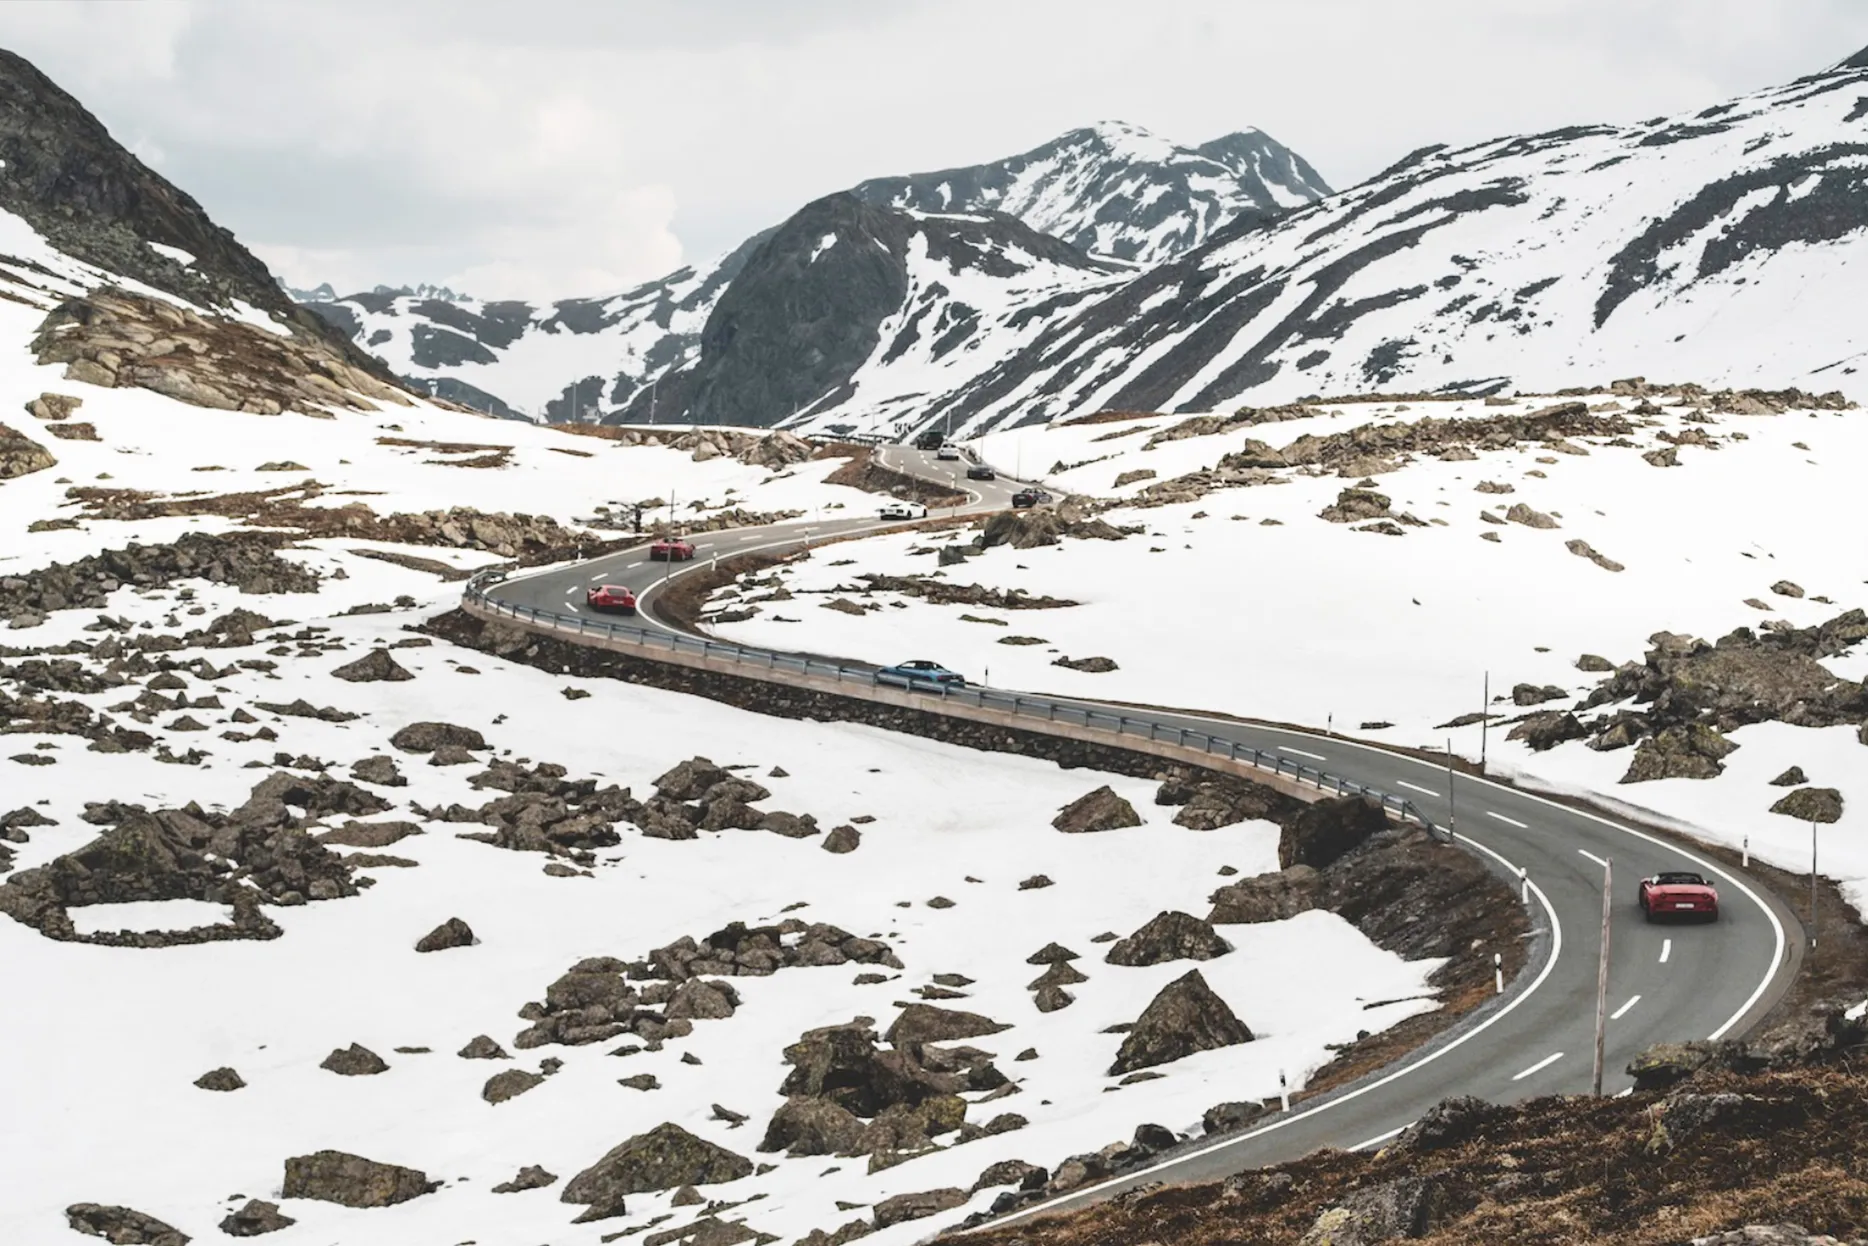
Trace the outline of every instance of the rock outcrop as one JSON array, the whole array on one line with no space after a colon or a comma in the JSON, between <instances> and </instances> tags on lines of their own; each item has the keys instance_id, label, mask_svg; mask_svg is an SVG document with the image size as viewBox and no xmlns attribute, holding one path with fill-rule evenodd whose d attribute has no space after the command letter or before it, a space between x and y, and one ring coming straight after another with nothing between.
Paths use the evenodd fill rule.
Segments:
<instances>
[{"instance_id":1,"label":"rock outcrop","mask_svg":"<svg viewBox=\"0 0 1868 1246\"><path fill-rule=\"evenodd\" d=\"M470 925L457 917L451 917L419 940L415 945L415 952L425 953L472 946L477 940Z\"/></svg>"},{"instance_id":2,"label":"rock outcrop","mask_svg":"<svg viewBox=\"0 0 1868 1246\"><path fill-rule=\"evenodd\" d=\"M1213 907L1206 920L1211 924L1244 924L1284 920L1318 907L1322 899L1322 877L1314 867L1300 864L1283 870L1269 872L1218 888L1209 897Z\"/></svg>"},{"instance_id":3,"label":"rock outcrop","mask_svg":"<svg viewBox=\"0 0 1868 1246\"><path fill-rule=\"evenodd\" d=\"M1053 820L1053 828L1066 833L1083 833L1098 832L1142 825L1142 820L1128 801L1105 784L1064 807Z\"/></svg>"},{"instance_id":4,"label":"rock outcrop","mask_svg":"<svg viewBox=\"0 0 1868 1246\"><path fill-rule=\"evenodd\" d=\"M225 1217L218 1226L223 1234L235 1237L252 1237L282 1230L296 1223L294 1218L282 1214L277 1204L258 1199L251 1199Z\"/></svg>"},{"instance_id":5,"label":"rock outcrop","mask_svg":"<svg viewBox=\"0 0 1868 1246\"><path fill-rule=\"evenodd\" d=\"M1300 864L1322 869L1374 834L1386 828L1386 814L1372 798L1344 797L1323 800L1306 807L1282 828L1278 851L1279 865L1284 870Z\"/></svg>"},{"instance_id":6,"label":"rock outcrop","mask_svg":"<svg viewBox=\"0 0 1868 1246\"><path fill-rule=\"evenodd\" d=\"M0 422L0 480L15 478L53 467L57 461L44 447L6 424Z\"/></svg>"},{"instance_id":7,"label":"rock outcrop","mask_svg":"<svg viewBox=\"0 0 1868 1246\"><path fill-rule=\"evenodd\" d=\"M1231 946L1215 932L1209 924L1187 913L1176 911L1163 911L1129 936L1114 943L1105 956L1106 963L1124 966L1149 966L1181 959L1208 960L1232 951Z\"/></svg>"},{"instance_id":8,"label":"rock outcrop","mask_svg":"<svg viewBox=\"0 0 1868 1246\"><path fill-rule=\"evenodd\" d=\"M1160 990L1124 1038L1108 1075L1117 1076L1171 1062L1202 1051L1253 1041L1255 1035L1211 989L1198 970L1192 970Z\"/></svg>"},{"instance_id":9,"label":"rock outcrop","mask_svg":"<svg viewBox=\"0 0 1868 1246\"><path fill-rule=\"evenodd\" d=\"M89 1203L79 1203L66 1208L68 1227L78 1232L102 1238L116 1246L187 1246L191 1239L188 1235L154 1217L127 1207Z\"/></svg>"},{"instance_id":10,"label":"rock outcrop","mask_svg":"<svg viewBox=\"0 0 1868 1246\"><path fill-rule=\"evenodd\" d=\"M282 1195L287 1198L303 1198L331 1202L354 1208L375 1208L398 1204L434 1191L441 1183L430 1181L422 1171L333 1150L327 1150L286 1159Z\"/></svg>"},{"instance_id":11,"label":"rock outcrop","mask_svg":"<svg viewBox=\"0 0 1868 1246\"><path fill-rule=\"evenodd\" d=\"M742 1156L703 1139L672 1123L665 1123L645 1133L628 1138L568 1182L560 1197L564 1203L589 1205L591 1219L619 1213L626 1195L733 1181L752 1175L753 1163Z\"/></svg>"}]
</instances>

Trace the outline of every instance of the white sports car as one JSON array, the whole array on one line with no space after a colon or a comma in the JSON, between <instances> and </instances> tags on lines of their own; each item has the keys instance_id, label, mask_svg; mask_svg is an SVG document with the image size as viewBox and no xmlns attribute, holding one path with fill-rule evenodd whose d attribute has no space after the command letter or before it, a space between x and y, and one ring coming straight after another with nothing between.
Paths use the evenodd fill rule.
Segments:
<instances>
[{"instance_id":1,"label":"white sports car","mask_svg":"<svg viewBox=\"0 0 1868 1246\"><path fill-rule=\"evenodd\" d=\"M886 504L879 509L879 517L885 519L917 519L926 518L928 513L926 506L916 502L897 500Z\"/></svg>"}]
</instances>

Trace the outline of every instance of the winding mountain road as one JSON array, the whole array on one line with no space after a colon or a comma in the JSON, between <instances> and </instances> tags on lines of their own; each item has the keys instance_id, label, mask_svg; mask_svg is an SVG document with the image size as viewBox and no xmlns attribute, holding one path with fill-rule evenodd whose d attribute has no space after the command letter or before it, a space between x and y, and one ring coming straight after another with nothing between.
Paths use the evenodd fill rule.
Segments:
<instances>
[{"instance_id":1,"label":"winding mountain road","mask_svg":"<svg viewBox=\"0 0 1868 1246\"><path fill-rule=\"evenodd\" d=\"M1529 962L1505 993L1417 1051L1356 1082L1270 1117L1253 1129L1175 1151L1153 1167L1055 1199L993 1223L1054 1212L1147 1182L1212 1180L1247 1167L1295 1158L1323 1145L1356 1149L1380 1144L1446 1097L1465 1094L1501 1103L1548 1094L1587 1092L1591 1086L1604 867L1612 861L1613 905L1604 1091L1612 1094L1632 1084L1622 1069L1651 1042L1738 1037L1767 1013L1789 988L1802 959L1802 929L1797 917L1761 885L1691 850L1628 825L1491 781L1451 773L1431 762L1333 736L1194 713L1122 706L1127 720L1207 733L1410 799L1420 811L1514 880L1521 875L1534 930ZM647 609L669 580L716 557L789 549L814 541L900 526L865 516L700 535L692 564L655 563L639 548L502 582L485 590L498 603L572 615L584 614L583 591L595 583L628 584L644 601L643 627L667 628ZM1708 925L1648 925L1636 905L1636 884L1642 876L1669 870L1696 870L1717 882L1723 907L1719 921ZM904 447L880 447L876 455L895 470L947 483L950 465ZM1016 484L962 481L971 497L960 513L1002 509ZM1105 709L1093 702L1033 696L1032 702Z\"/></svg>"}]
</instances>

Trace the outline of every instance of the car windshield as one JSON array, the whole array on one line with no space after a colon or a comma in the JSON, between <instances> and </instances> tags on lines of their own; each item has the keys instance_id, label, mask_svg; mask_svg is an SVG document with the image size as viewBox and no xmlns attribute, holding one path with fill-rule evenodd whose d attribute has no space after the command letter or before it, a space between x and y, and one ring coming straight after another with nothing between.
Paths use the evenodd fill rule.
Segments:
<instances>
[{"instance_id":1,"label":"car windshield","mask_svg":"<svg viewBox=\"0 0 1868 1246\"><path fill-rule=\"evenodd\" d=\"M1702 886L1707 885L1704 877L1696 873L1686 872L1671 872L1657 875L1655 880L1658 885L1673 885Z\"/></svg>"}]
</instances>

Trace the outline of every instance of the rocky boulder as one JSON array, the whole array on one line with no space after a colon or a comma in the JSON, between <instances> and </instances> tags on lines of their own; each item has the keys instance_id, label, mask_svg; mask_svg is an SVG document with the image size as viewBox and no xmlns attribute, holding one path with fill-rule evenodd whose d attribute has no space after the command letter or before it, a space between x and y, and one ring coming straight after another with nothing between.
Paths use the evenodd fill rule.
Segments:
<instances>
[{"instance_id":1,"label":"rocky boulder","mask_svg":"<svg viewBox=\"0 0 1868 1246\"><path fill-rule=\"evenodd\" d=\"M1161 989L1125 1036L1108 1075L1117 1076L1178 1060L1195 1053L1252 1041L1255 1035L1210 988L1198 970L1193 970Z\"/></svg>"},{"instance_id":2,"label":"rocky boulder","mask_svg":"<svg viewBox=\"0 0 1868 1246\"><path fill-rule=\"evenodd\" d=\"M497 1194L520 1192L547 1187L555 1183L558 1179L556 1175L537 1165L530 1165L520 1169L512 1179L497 1184L491 1187L491 1192Z\"/></svg>"},{"instance_id":3,"label":"rocky boulder","mask_svg":"<svg viewBox=\"0 0 1868 1246\"><path fill-rule=\"evenodd\" d=\"M326 1150L286 1159L282 1195L287 1198L303 1198L331 1202L354 1208L372 1208L396 1205L439 1189L440 1182L431 1182L422 1171L333 1150Z\"/></svg>"},{"instance_id":4,"label":"rocky boulder","mask_svg":"<svg viewBox=\"0 0 1868 1246\"><path fill-rule=\"evenodd\" d=\"M784 1151L793 1156L854 1154L858 1151L865 1127L865 1122L845 1108L829 1100L793 1096L774 1115L758 1148L762 1152Z\"/></svg>"},{"instance_id":5,"label":"rocky boulder","mask_svg":"<svg viewBox=\"0 0 1868 1246\"><path fill-rule=\"evenodd\" d=\"M1211 1106L1202 1116L1203 1132L1208 1135L1221 1134L1243 1129L1267 1115L1270 1110L1263 1103L1255 1101L1229 1101Z\"/></svg>"},{"instance_id":6,"label":"rocky boulder","mask_svg":"<svg viewBox=\"0 0 1868 1246\"><path fill-rule=\"evenodd\" d=\"M1472 1138L1485 1125L1506 1115L1508 1110L1474 1096L1457 1096L1440 1101L1404 1130L1390 1146L1397 1151L1433 1151L1460 1145Z\"/></svg>"},{"instance_id":7,"label":"rocky boulder","mask_svg":"<svg viewBox=\"0 0 1868 1246\"><path fill-rule=\"evenodd\" d=\"M984 1036L1003 1031L1011 1027L978 1014L957 1010L944 1009L928 1004L918 1003L905 1006L884 1036L885 1041L898 1048Z\"/></svg>"},{"instance_id":8,"label":"rocky boulder","mask_svg":"<svg viewBox=\"0 0 1868 1246\"><path fill-rule=\"evenodd\" d=\"M230 1067L221 1067L205 1073L195 1080L193 1084L198 1088L218 1092L231 1092L244 1088L246 1084L237 1071Z\"/></svg>"},{"instance_id":9,"label":"rocky boulder","mask_svg":"<svg viewBox=\"0 0 1868 1246\"><path fill-rule=\"evenodd\" d=\"M44 447L6 424L0 422L0 480L13 478L54 467L57 461Z\"/></svg>"},{"instance_id":10,"label":"rocky boulder","mask_svg":"<svg viewBox=\"0 0 1868 1246\"><path fill-rule=\"evenodd\" d=\"M103 1238L115 1246L187 1246L190 1236L153 1217L127 1207L86 1203L70 1205L65 1211L69 1228L78 1232Z\"/></svg>"},{"instance_id":11,"label":"rocky boulder","mask_svg":"<svg viewBox=\"0 0 1868 1246\"><path fill-rule=\"evenodd\" d=\"M1361 797L1342 797L1323 800L1307 806L1293 819L1284 825L1280 836L1278 858L1281 870L1300 864L1323 869L1374 834L1386 828L1387 817L1377 801Z\"/></svg>"},{"instance_id":12,"label":"rocky boulder","mask_svg":"<svg viewBox=\"0 0 1868 1246\"><path fill-rule=\"evenodd\" d=\"M415 943L415 952L425 953L472 946L477 940L469 924L457 917L451 917Z\"/></svg>"},{"instance_id":13,"label":"rocky boulder","mask_svg":"<svg viewBox=\"0 0 1868 1246\"><path fill-rule=\"evenodd\" d=\"M1092 833L1142 825L1142 820L1128 801L1114 792L1111 787L1104 785L1064 807L1054 819L1052 824L1055 829L1067 833Z\"/></svg>"},{"instance_id":14,"label":"rocky boulder","mask_svg":"<svg viewBox=\"0 0 1868 1246\"><path fill-rule=\"evenodd\" d=\"M1626 1067L1626 1072L1634 1078L1636 1092L1667 1088L1685 1080L1713 1062L1716 1054L1715 1048L1709 1043L1695 1041L1679 1043L1662 1043L1651 1045L1636 1056Z\"/></svg>"},{"instance_id":15,"label":"rocky boulder","mask_svg":"<svg viewBox=\"0 0 1868 1246\"><path fill-rule=\"evenodd\" d=\"M250 1199L242 1206L225 1217L218 1226L223 1233L235 1237L251 1237L282 1230L296 1223L295 1219L282 1214L277 1204L257 1199Z\"/></svg>"},{"instance_id":16,"label":"rocky boulder","mask_svg":"<svg viewBox=\"0 0 1868 1246\"><path fill-rule=\"evenodd\" d=\"M336 678L350 682L408 681L416 676L398 663L387 648L375 648L364 656L334 669L331 673Z\"/></svg>"},{"instance_id":17,"label":"rocky boulder","mask_svg":"<svg viewBox=\"0 0 1868 1246\"><path fill-rule=\"evenodd\" d=\"M401 751L414 754L429 753L448 745L474 750L484 750L487 746L484 736L474 729L441 722L416 722L401 728L390 739L391 745Z\"/></svg>"},{"instance_id":18,"label":"rocky boulder","mask_svg":"<svg viewBox=\"0 0 1868 1246\"><path fill-rule=\"evenodd\" d=\"M1354 1191L1340 1204L1323 1212L1300 1241L1298 1246L1371 1246L1399 1239L1424 1237L1432 1227L1440 1208L1441 1192L1432 1179L1410 1176Z\"/></svg>"},{"instance_id":19,"label":"rocky boulder","mask_svg":"<svg viewBox=\"0 0 1868 1246\"><path fill-rule=\"evenodd\" d=\"M664 1123L645 1133L627 1139L570 1180L561 1194L561 1202L590 1206L597 1214L621 1206L626 1195L733 1181L752 1175L753 1162L731 1151L700 1138L673 1123Z\"/></svg>"},{"instance_id":20,"label":"rocky boulder","mask_svg":"<svg viewBox=\"0 0 1868 1246\"><path fill-rule=\"evenodd\" d=\"M1832 788L1803 787L1788 793L1770 806L1770 812L1790 817L1803 822L1834 823L1840 820L1845 801L1839 790Z\"/></svg>"},{"instance_id":21,"label":"rocky boulder","mask_svg":"<svg viewBox=\"0 0 1868 1246\"><path fill-rule=\"evenodd\" d=\"M900 1223L928 1217L962 1205L967 1202L970 1196L967 1191L957 1188L943 1188L934 1190L896 1195L878 1202L874 1208L874 1222L878 1230Z\"/></svg>"},{"instance_id":22,"label":"rocky boulder","mask_svg":"<svg viewBox=\"0 0 1868 1246\"><path fill-rule=\"evenodd\" d=\"M505 1102L541 1085L546 1079L540 1074L521 1069L508 1069L494 1075L484 1084L481 1095L485 1102L495 1105Z\"/></svg>"},{"instance_id":23,"label":"rocky boulder","mask_svg":"<svg viewBox=\"0 0 1868 1246\"><path fill-rule=\"evenodd\" d=\"M823 850L835 854L846 854L855 850L861 844L861 833L853 826L845 824L833 828L825 837L820 846Z\"/></svg>"},{"instance_id":24,"label":"rocky boulder","mask_svg":"<svg viewBox=\"0 0 1868 1246\"><path fill-rule=\"evenodd\" d=\"M1713 727L1698 722L1664 728L1656 735L1642 741L1620 782L1626 784L1669 778L1710 779L1723 773L1722 758L1738 748Z\"/></svg>"},{"instance_id":25,"label":"rocky boulder","mask_svg":"<svg viewBox=\"0 0 1868 1246\"><path fill-rule=\"evenodd\" d=\"M1352 487L1341 490L1335 503L1319 513L1319 517L1333 523L1352 523L1373 519L1393 518L1390 511L1392 498L1369 489Z\"/></svg>"},{"instance_id":26,"label":"rocky boulder","mask_svg":"<svg viewBox=\"0 0 1868 1246\"><path fill-rule=\"evenodd\" d=\"M701 800L711 789L734 778L733 774L704 757L697 756L680 763L656 779L653 785L659 795L668 800L682 802Z\"/></svg>"},{"instance_id":27,"label":"rocky boulder","mask_svg":"<svg viewBox=\"0 0 1868 1246\"><path fill-rule=\"evenodd\" d=\"M1211 924L1245 924L1285 920L1319 906L1321 893L1321 876L1312 866L1299 864L1286 869L1258 875L1219 888L1209 897L1213 907L1206 920Z\"/></svg>"},{"instance_id":28,"label":"rocky boulder","mask_svg":"<svg viewBox=\"0 0 1868 1246\"><path fill-rule=\"evenodd\" d=\"M389 1066L375 1052L353 1042L348 1048L333 1050L319 1066L324 1069L345 1076L366 1076L379 1074L388 1070Z\"/></svg>"},{"instance_id":29,"label":"rocky boulder","mask_svg":"<svg viewBox=\"0 0 1868 1246\"><path fill-rule=\"evenodd\" d=\"M1149 966L1181 959L1208 960L1232 951L1231 945L1219 936L1209 924L1187 913L1176 911L1163 911L1129 936L1114 943L1104 958L1107 963L1124 966Z\"/></svg>"}]
</instances>

